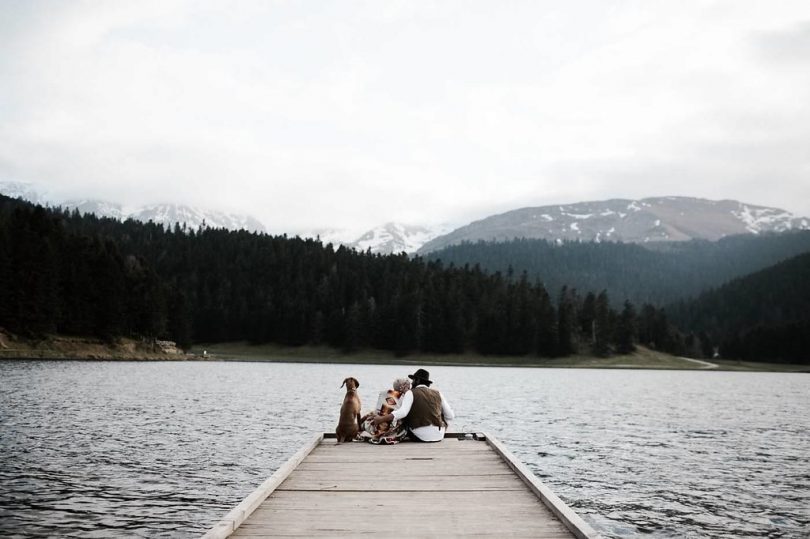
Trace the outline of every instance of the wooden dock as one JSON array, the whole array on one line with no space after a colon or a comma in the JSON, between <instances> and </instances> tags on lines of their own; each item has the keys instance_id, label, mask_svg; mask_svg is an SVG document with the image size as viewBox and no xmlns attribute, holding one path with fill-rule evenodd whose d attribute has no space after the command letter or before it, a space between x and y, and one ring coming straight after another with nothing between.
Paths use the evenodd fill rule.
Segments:
<instances>
[{"instance_id":1,"label":"wooden dock","mask_svg":"<svg viewBox=\"0 0 810 539\"><path fill-rule=\"evenodd\" d=\"M598 538L598 534L544 485L497 440L482 434L466 440L463 435L448 434L443 442L428 444L406 442L391 446L378 446L359 442L336 445L333 434L321 434L315 437L274 474L204 535L204 539L239 537L245 538L383 535L397 537L480 536L552 538Z\"/></svg>"}]
</instances>

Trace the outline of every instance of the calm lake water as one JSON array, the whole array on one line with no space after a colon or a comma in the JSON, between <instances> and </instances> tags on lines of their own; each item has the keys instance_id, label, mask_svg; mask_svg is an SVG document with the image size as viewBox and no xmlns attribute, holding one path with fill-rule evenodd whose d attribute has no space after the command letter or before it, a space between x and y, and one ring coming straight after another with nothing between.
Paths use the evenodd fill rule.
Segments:
<instances>
[{"instance_id":1,"label":"calm lake water","mask_svg":"<svg viewBox=\"0 0 810 539\"><path fill-rule=\"evenodd\" d=\"M349 374L359 379L364 409L374 405L377 392L414 369L398 366L207 362L162 362L0 361L0 535L20 536L143 537L197 537L267 477L316 432L334 430L343 393L339 384ZM810 375L802 374L431 367L432 378L456 411L455 430L487 430L499 438L561 497L606 537L810 537Z\"/></svg>"}]
</instances>

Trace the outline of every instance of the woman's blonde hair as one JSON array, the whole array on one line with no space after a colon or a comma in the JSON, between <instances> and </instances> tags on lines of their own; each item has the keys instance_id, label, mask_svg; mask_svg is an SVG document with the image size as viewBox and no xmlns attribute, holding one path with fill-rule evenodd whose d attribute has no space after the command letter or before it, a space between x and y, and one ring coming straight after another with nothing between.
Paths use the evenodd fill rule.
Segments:
<instances>
[{"instance_id":1,"label":"woman's blonde hair","mask_svg":"<svg viewBox=\"0 0 810 539\"><path fill-rule=\"evenodd\" d=\"M411 383L409 379L405 378L396 378L393 383L392 386L394 390L401 392L407 391L411 387Z\"/></svg>"}]
</instances>

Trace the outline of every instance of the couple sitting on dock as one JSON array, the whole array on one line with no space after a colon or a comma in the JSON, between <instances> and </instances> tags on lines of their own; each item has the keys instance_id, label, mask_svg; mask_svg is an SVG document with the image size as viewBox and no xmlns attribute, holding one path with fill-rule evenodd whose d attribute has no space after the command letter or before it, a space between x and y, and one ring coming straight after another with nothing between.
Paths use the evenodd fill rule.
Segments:
<instances>
[{"instance_id":1,"label":"couple sitting on dock","mask_svg":"<svg viewBox=\"0 0 810 539\"><path fill-rule=\"evenodd\" d=\"M398 379L394 381L393 388L380 394L375 412L363 416L360 436L372 443L394 444L406 438L418 442L435 442L443 440L448 420L454 419L454 412L439 390L429 388L432 383L428 371L419 368L414 374L407 375L409 379Z\"/></svg>"}]
</instances>

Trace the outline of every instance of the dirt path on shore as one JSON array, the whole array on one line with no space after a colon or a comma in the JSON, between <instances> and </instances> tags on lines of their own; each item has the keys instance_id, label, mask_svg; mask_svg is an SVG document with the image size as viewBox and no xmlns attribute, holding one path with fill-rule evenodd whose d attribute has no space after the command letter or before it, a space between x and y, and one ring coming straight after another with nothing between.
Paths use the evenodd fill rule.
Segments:
<instances>
[{"instance_id":1,"label":"dirt path on shore","mask_svg":"<svg viewBox=\"0 0 810 539\"><path fill-rule=\"evenodd\" d=\"M703 369L715 369L719 367L717 364L701 360L683 357L678 358L682 359L702 366Z\"/></svg>"}]
</instances>

